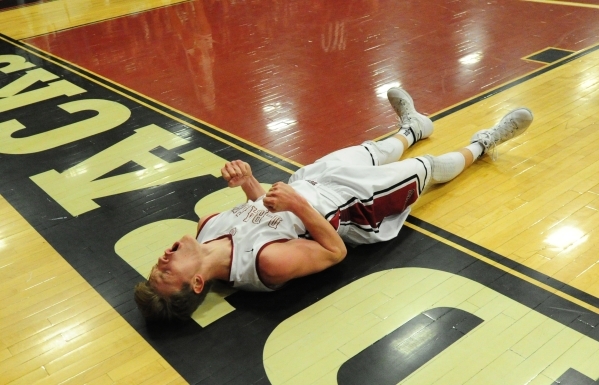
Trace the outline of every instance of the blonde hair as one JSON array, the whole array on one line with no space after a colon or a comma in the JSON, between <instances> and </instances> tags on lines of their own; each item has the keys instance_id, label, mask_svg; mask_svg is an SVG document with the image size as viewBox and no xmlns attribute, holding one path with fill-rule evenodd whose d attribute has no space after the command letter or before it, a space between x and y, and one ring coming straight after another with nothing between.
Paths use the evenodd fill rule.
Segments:
<instances>
[{"instance_id":1,"label":"blonde hair","mask_svg":"<svg viewBox=\"0 0 599 385\"><path fill-rule=\"evenodd\" d=\"M192 314L203 301L212 283L207 281L201 293L198 294L193 291L191 286L188 282L183 284L181 290L170 295L164 296L156 292L148 280L137 284L134 290L134 298L140 311L145 318L151 320L170 321L176 319L185 320L190 318Z\"/></svg>"}]
</instances>

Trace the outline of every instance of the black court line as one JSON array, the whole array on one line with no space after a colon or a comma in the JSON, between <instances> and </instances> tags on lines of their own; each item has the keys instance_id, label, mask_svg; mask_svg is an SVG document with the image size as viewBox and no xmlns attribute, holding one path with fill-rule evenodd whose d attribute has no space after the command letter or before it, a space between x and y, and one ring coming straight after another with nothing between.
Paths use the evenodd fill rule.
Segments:
<instances>
[{"instance_id":1,"label":"black court line","mask_svg":"<svg viewBox=\"0 0 599 385\"><path fill-rule=\"evenodd\" d=\"M410 215L407 220L408 223L428 231L446 240L454 243L490 259L508 268L523 274L539 282L549 286L583 302L599 308L599 298L580 290L540 272L499 254L442 229L434 225Z\"/></svg>"}]
</instances>

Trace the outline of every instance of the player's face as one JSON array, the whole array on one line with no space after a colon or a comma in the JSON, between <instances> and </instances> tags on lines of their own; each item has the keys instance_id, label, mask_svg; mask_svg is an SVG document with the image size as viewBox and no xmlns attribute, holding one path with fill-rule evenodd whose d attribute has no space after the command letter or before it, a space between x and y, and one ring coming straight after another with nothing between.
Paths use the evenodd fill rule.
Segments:
<instances>
[{"instance_id":1,"label":"player's face","mask_svg":"<svg viewBox=\"0 0 599 385\"><path fill-rule=\"evenodd\" d=\"M163 255L159 257L157 263L152 270L149 279L151 285L157 292L163 295L169 295L180 290L184 282L192 283L191 282L197 270L200 257L199 243L193 237L186 235L169 248L165 250Z\"/></svg>"}]
</instances>

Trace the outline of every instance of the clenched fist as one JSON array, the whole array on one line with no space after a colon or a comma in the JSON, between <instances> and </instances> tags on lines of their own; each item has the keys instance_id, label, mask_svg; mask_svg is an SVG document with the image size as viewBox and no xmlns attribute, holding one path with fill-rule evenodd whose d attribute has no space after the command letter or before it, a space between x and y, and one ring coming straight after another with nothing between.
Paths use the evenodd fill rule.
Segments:
<instances>
[{"instance_id":1,"label":"clenched fist","mask_svg":"<svg viewBox=\"0 0 599 385\"><path fill-rule=\"evenodd\" d=\"M228 182L228 187L235 187L242 186L248 179L252 177L252 173L251 168L249 164L240 160L236 160L231 162L227 162L221 170L221 174L223 178Z\"/></svg>"},{"instance_id":2,"label":"clenched fist","mask_svg":"<svg viewBox=\"0 0 599 385\"><path fill-rule=\"evenodd\" d=\"M271 212L290 211L294 212L297 208L301 206L305 199L301 196L290 186L283 182L274 183L268 192L267 192L263 202L266 208Z\"/></svg>"}]
</instances>

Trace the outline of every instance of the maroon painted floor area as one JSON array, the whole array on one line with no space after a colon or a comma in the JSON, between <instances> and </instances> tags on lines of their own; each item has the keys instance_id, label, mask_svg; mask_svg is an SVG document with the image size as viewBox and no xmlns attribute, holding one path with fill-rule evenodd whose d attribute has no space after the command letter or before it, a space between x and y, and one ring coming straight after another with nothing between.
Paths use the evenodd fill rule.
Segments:
<instances>
[{"instance_id":1,"label":"maroon painted floor area","mask_svg":"<svg viewBox=\"0 0 599 385\"><path fill-rule=\"evenodd\" d=\"M111 20L27 40L31 44L195 117L303 164L308 163L335 149L387 134L392 130L395 117L385 98L376 95L390 84L400 83L412 93L419 109L426 113L434 113L539 68L543 65L521 59L548 46L577 51L599 43L599 10L521 1L453 1L401 2L386 0L301 1L297 0L195 1Z\"/></svg>"}]
</instances>

